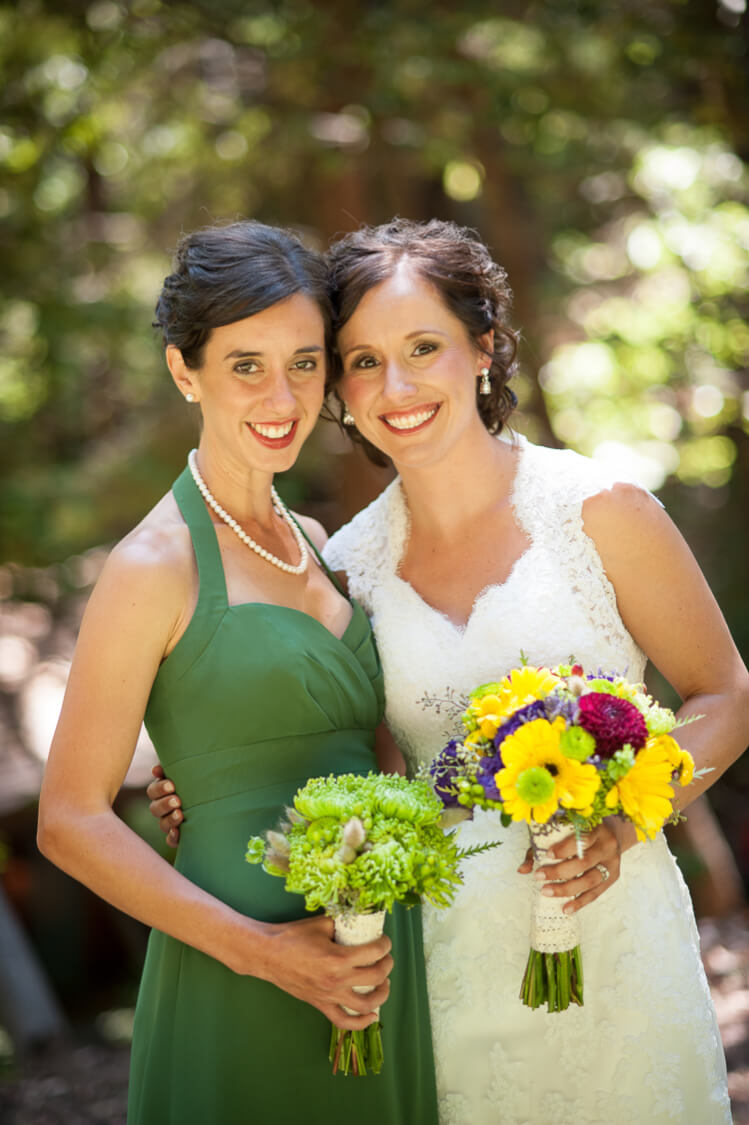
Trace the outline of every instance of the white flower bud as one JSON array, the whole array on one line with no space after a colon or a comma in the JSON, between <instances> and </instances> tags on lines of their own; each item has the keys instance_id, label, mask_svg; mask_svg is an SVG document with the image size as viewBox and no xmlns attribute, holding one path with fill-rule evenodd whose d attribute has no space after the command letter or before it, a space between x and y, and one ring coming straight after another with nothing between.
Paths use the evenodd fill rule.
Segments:
<instances>
[{"instance_id":1,"label":"white flower bud","mask_svg":"<svg viewBox=\"0 0 749 1125\"><path fill-rule=\"evenodd\" d=\"M282 854L270 848L266 853L264 863L288 873L289 869L289 858L287 854Z\"/></svg>"},{"instance_id":2,"label":"white flower bud","mask_svg":"<svg viewBox=\"0 0 749 1125\"><path fill-rule=\"evenodd\" d=\"M577 674L569 677L567 683L570 690L574 696L578 697L586 693L587 689L587 683L585 679Z\"/></svg>"},{"instance_id":3,"label":"white flower bud","mask_svg":"<svg viewBox=\"0 0 749 1125\"><path fill-rule=\"evenodd\" d=\"M366 839L366 831L362 822L358 817L355 816L350 818L343 828L342 835L344 844L354 849L360 849Z\"/></svg>"},{"instance_id":4,"label":"white flower bud","mask_svg":"<svg viewBox=\"0 0 749 1125\"><path fill-rule=\"evenodd\" d=\"M290 846L286 837L280 833L270 829L266 834L266 838L271 849L278 854L288 857L290 853Z\"/></svg>"},{"instance_id":5,"label":"white flower bud","mask_svg":"<svg viewBox=\"0 0 749 1125\"><path fill-rule=\"evenodd\" d=\"M345 843L341 845L337 855L338 860L344 864L348 864L354 861L357 857L357 850Z\"/></svg>"}]
</instances>

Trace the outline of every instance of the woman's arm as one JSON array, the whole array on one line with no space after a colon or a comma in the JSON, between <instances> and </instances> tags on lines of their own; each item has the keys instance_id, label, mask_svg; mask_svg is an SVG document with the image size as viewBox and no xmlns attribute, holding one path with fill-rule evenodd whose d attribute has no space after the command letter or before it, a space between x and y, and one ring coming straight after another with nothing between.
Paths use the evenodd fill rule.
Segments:
<instances>
[{"instance_id":1,"label":"woman's arm","mask_svg":"<svg viewBox=\"0 0 749 1125\"><path fill-rule=\"evenodd\" d=\"M382 721L377 728L375 738L375 752L380 771L384 773L394 773L406 776L406 764L402 753L397 745L386 724Z\"/></svg>"},{"instance_id":2,"label":"woman's arm","mask_svg":"<svg viewBox=\"0 0 749 1125\"><path fill-rule=\"evenodd\" d=\"M692 553L670 518L655 500L636 486L618 484L610 491L589 498L584 505L584 527L595 544L616 594L619 612L628 631L683 701L676 715L681 718L696 714L704 717L675 732L678 743L692 754L697 768L709 768L711 772L684 788L676 787L674 806L683 810L736 760L749 743L749 677L719 608ZM637 842L633 826L613 817L591 835L591 845L582 861L572 858L573 846L559 845L555 853L566 861L555 866L549 877L567 880L547 890L556 895L578 894L571 912L587 904L613 885L619 873L619 854ZM604 863L612 876L605 882L594 863ZM531 870L527 862L520 870Z\"/></svg>"},{"instance_id":3,"label":"woman's arm","mask_svg":"<svg viewBox=\"0 0 749 1125\"><path fill-rule=\"evenodd\" d=\"M174 560L157 536L142 530L129 537L110 556L86 610L41 792L38 841L43 854L118 908L223 962L237 973L257 976L314 1005L340 1026L362 1027L373 1021L372 1008L386 997L391 964L387 937L365 947L363 956L331 942L332 922L321 917L275 926L246 917L187 880L124 824L111 808L129 766L153 680L180 622L186 599L184 585L175 580ZM353 984L374 984L380 996L355 999ZM345 1004L364 1015L345 1017L339 1005Z\"/></svg>"},{"instance_id":4,"label":"woman's arm","mask_svg":"<svg viewBox=\"0 0 749 1125\"><path fill-rule=\"evenodd\" d=\"M676 716L703 715L699 720L675 732L678 743L693 755L697 768L707 767L713 771L684 788L677 787L675 807L683 809L714 783L745 749L749 740L749 674L732 639L720 609L696 561L681 534L660 505L638 487L620 484L610 492L590 498L584 507L586 530L595 542L606 571L614 587L621 618L634 639L683 701Z\"/></svg>"}]
</instances>

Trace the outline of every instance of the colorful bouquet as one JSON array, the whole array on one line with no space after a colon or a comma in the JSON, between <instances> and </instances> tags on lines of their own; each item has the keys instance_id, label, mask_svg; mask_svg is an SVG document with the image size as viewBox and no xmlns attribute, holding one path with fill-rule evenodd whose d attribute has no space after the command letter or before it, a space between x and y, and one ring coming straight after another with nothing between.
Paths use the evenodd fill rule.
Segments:
<instances>
[{"instance_id":1,"label":"colorful bouquet","mask_svg":"<svg viewBox=\"0 0 749 1125\"><path fill-rule=\"evenodd\" d=\"M487 848L458 849L451 833L445 833L441 825L443 806L428 781L373 773L366 775L337 775L312 779L297 793L279 828L249 841L246 860L262 864L268 873L285 878L285 890L304 895L307 910L321 910L334 918L336 942L348 945L364 944L382 935L385 915L397 901L411 907L423 897L439 908L449 906L460 883L459 865L462 860ZM362 1031L347 1031L332 1026L330 1051L333 1073L364 1075L369 1070L379 1074L383 1059L380 1022Z\"/></svg>"},{"instance_id":2,"label":"colorful bouquet","mask_svg":"<svg viewBox=\"0 0 749 1125\"><path fill-rule=\"evenodd\" d=\"M695 775L693 758L673 739L671 732L692 719L677 721L672 711L657 704L640 684L634 684L619 676L587 675L578 663L550 669L522 665L499 682L483 684L470 693L462 719L466 735L449 741L428 769L434 789L454 819L471 814L474 807L498 810L505 825L524 820L529 827L535 869L546 861L550 847L574 833L582 857L582 836L609 816L618 815L633 823L639 839L653 838L667 821L679 818L673 809L674 781L686 786ZM531 948L520 992L523 1003L534 1008L546 1003L549 1012L583 1003L583 976L577 914L563 914L566 897L543 897L535 884L531 924Z\"/></svg>"}]
</instances>

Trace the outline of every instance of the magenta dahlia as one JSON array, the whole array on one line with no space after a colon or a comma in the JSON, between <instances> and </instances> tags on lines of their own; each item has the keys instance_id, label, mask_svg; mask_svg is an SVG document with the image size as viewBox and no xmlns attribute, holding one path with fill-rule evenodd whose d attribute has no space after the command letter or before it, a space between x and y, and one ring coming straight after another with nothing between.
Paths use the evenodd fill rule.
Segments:
<instances>
[{"instance_id":1,"label":"magenta dahlia","mask_svg":"<svg viewBox=\"0 0 749 1125\"><path fill-rule=\"evenodd\" d=\"M647 739L648 733L644 718L638 709L628 701L605 692L590 692L578 698L578 713L577 724L585 729L596 739L596 752L603 758L609 758L626 744L631 745L636 751L643 747Z\"/></svg>"}]
</instances>

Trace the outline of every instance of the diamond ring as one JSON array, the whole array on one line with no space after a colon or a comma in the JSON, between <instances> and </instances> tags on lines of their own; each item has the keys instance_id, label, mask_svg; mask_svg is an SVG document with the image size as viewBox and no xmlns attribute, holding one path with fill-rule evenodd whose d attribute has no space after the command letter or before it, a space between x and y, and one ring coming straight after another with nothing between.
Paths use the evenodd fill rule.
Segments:
<instances>
[{"instance_id":1,"label":"diamond ring","mask_svg":"<svg viewBox=\"0 0 749 1125\"><path fill-rule=\"evenodd\" d=\"M595 866L600 873L602 877L602 882L607 882L610 877L610 872L606 866L602 863L596 863Z\"/></svg>"}]
</instances>

